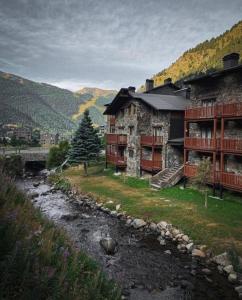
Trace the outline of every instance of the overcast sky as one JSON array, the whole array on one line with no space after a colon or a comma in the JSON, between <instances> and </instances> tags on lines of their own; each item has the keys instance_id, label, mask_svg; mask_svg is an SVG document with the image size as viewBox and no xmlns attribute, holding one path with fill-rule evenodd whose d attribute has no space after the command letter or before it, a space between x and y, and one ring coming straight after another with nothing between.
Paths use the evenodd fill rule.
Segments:
<instances>
[{"instance_id":1,"label":"overcast sky","mask_svg":"<svg viewBox=\"0 0 242 300\"><path fill-rule=\"evenodd\" d=\"M17 74L33 80L50 83L73 90L86 86L92 86L104 88L115 89L131 85L140 86L145 80L169 65L173 62L186 50L207 39L220 34L242 19L242 0L116 0L0 0L0 70Z\"/></svg>"}]
</instances>

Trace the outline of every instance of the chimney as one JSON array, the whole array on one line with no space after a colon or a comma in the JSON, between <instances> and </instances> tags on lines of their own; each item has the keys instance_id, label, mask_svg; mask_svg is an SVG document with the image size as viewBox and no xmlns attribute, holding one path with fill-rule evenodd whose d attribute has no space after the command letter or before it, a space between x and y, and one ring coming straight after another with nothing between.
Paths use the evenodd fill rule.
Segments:
<instances>
[{"instance_id":1,"label":"chimney","mask_svg":"<svg viewBox=\"0 0 242 300\"><path fill-rule=\"evenodd\" d=\"M131 92L135 93L136 88L132 86L129 86L128 89L129 92Z\"/></svg>"},{"instance_id":2,"label":"chimney","mask_svg":"<svg viewBox=\"0 0 242 300\"><path fill-rule=\"evenodd\" d=\"M154 80L150 79L146 79L145 88L146 92L154 88Z\"/></svg>"},{"instance_id":3,"label":"chimney","mask_svg":"<svg viewBox=\"0 0 242 300\"><path fill-rule=\"evenodd\" d=\"M164 80L164 84L167 84L172 83L172 78L167 78Z\"/></svg>"},{"instance_id":4,"label":"chimney","mask_svg":"<svg viewBox=\"0 0 242 300\"><path fill-rule=\"evenodd\" d=\"M237 53L231 53L229 54L224 56L223 59L223 65L224 69L227 69L233 67L238 66L239 59L240 55Z\"/></svg>"}]
</instances>

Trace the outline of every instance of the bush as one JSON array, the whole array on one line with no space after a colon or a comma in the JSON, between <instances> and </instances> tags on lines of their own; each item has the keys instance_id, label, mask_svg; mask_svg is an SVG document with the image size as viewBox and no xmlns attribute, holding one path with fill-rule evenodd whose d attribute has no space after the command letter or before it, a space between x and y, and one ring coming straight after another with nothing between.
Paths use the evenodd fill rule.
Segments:
<instances>
[{"instance_id":1,"label":"bush","mask_svg":"<svg viewBox=\"0 0 242 300\"><path fill-rule=\"evenodd\" d=\"M21 300L28 299L44 300L45 299L105 300L120 300L120 293L115 285L107 279L94 262L83 253L77 250L61 230L57 229L54 224L43 218L38 210L35 209L23 193L19 192L10 179L1 172L0 178L0 274L5 275L1 277L0 286L0 299L6 299L10 300L15 299Z\"/></svg>"},{"instance_id":2,"label":"bush","mask_svg":"<svg viewBox=\"0 0 242 300\"><path fill-rule=\"evenodd\" d=\"M68 141L61 141L58 146L54 146L50 149L47 160L47 168L49 169L57 167L61 165L65 160L67 156L69 148L69 144Z\"/></svg>"},{"instance_id":3,"label":"bush","mask_svg":"<svg viewBox=\"0 0 242 300\"><path fill-rule=\"evenodd\" d=\"M0 156L0 169L5 173L12 177L18 177L22 176L23 172L23 166L22 159L20 155L11 155L9 156Z\"/></svg>"}]
</instances>

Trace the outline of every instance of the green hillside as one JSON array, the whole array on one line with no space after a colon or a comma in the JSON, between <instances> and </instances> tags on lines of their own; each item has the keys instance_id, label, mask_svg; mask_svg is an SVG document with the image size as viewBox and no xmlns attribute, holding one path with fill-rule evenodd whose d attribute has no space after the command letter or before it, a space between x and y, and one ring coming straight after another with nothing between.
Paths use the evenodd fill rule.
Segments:
<instances>
[{"instance_id":1,"label":"green hillside","mask_svg":"<svg viewBox=\"0 0 242 300\"><path fill-rule=\"evenodd\" d=\"M98 125L103 124L105 121L102 114L103 108L104 110L103 104L110 102L115 94L113 91L108 91L96 89L85 88L80 92L74 93L68 90L63 89L43 83L39 83L11 74L0 72L0 123L8 124L11 123L23 124L35 128L37 127L44 131L53 132L67 133L75 129L82 116L80 109L84 104L88 106L94 123ZM88 104L93 98L95 94L97 104L94 102L95 108ZM74 119L73 116L78 113L78 118ZM97 90L99 90L99 94L97 94Z\"/></svg>"},{"instance_id":2,"label":"green hillside","mask_svg":"<svg viewBox=\"0 0 242 300\"><path fill-rule=\"evenodd\" d=\"M165 79L169 77L173 78L173 82L177 81L181 79L204 73L222 68L222 57L227 54L233 52L238 52L240 55L240 59L242 62L242 21L241 21L228 30L219 36L208 41L208 40L199 44L195 47L184 52L172 65L153 76L155 86L163 84Z\"/></svg>"}]
</instances>

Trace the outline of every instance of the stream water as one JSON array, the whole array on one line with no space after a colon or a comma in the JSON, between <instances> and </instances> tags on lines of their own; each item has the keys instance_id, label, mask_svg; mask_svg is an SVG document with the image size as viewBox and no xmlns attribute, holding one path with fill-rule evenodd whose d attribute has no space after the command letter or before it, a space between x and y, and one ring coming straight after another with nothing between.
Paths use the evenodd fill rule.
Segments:
<instances>
[{"instance_id":1,"label":"stream water","mask_svg":"<svg viewBox=\"0 0 242 300\"><path fill-rule=\"evenodd\" d=\"M139 231L127 226L124 221L111 216L99 210L94 210L84 205L77 205L75 201L60 191L51 192L51 186L39 177L28 178L17 182L18 186L27 193L31 193L35 192L40 195L32 200L35 206L39 208L42 212L45 215L59 226L63 227L77 246L98 262L105 273L119 284L126 299L135 300L186 300L190 299L199 300L220 300L224 299L228 300L239 299L233 288L224 276L218 273L216 266L210 265L211 274L206 276L202 271L205 266L204 262L196 259L186 254L179 253L174 243L168 242L166 246L161 246L157 240L157 236ZM105 254L99 243L101 238L108 234L118 242L118 250L115 255L111 256ZM62 216L77 216L71 220ZM35 182L41 182L39 186L33 187ZM169 249L171 254L163 253Z\"/></svg>"}]
</instances>

